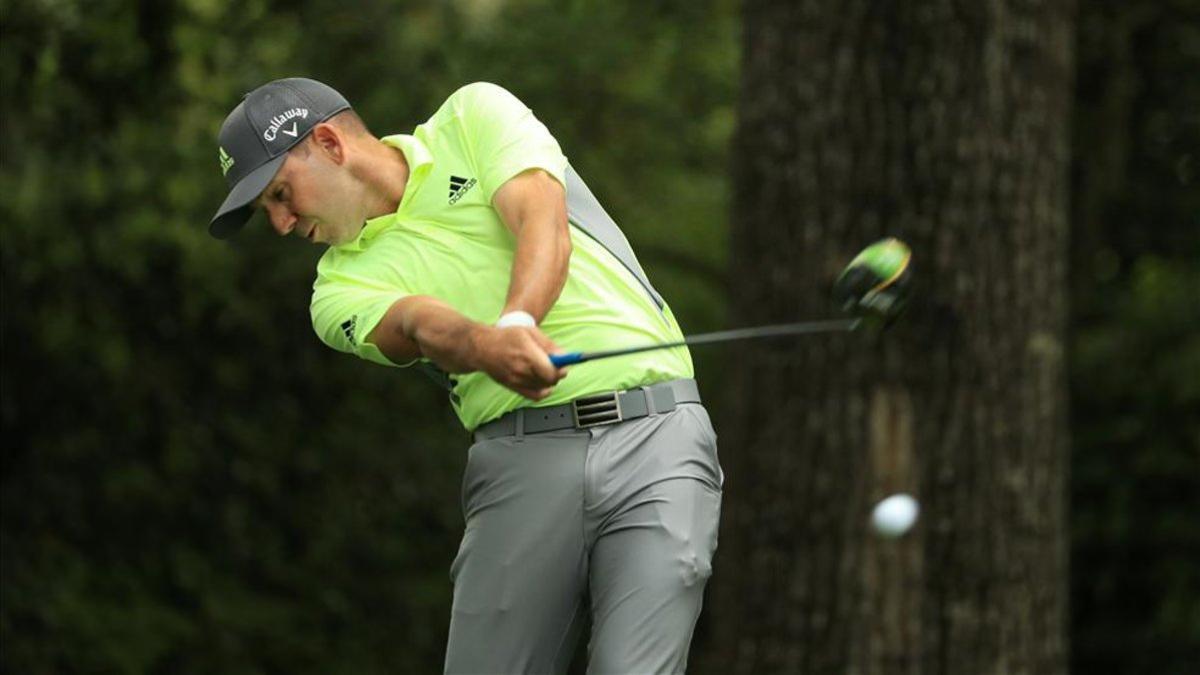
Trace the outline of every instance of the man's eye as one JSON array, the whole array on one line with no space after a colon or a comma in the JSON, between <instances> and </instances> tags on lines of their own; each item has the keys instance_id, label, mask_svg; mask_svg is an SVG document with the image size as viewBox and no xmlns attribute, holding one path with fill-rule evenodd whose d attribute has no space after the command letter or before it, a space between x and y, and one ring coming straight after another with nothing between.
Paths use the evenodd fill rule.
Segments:
<instances>
[{"instance_id":1,"label":"man's eye","mask_svg":"<svg viewBox=\"0 0 1200 675\"><path fill-rule=\"evenodd\" d=\"M282 188L280 188L275 191L274 196L275 201L283 201L283 196L284 192Z\"/></svg>"}]
</instances>

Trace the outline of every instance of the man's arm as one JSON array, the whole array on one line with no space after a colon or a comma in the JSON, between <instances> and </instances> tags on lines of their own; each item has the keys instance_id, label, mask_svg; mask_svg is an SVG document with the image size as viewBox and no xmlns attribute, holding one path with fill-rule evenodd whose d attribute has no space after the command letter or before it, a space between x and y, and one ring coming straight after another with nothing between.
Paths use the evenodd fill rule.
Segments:
<instances>
[{"instance_id":1,"label":"man's arm","mask_svg":"<svg viewBox=\"0 0 1200 675\"><path fill-rule=\"evenodd\" d=\"M539 323L558 298L566 281L572 248L570 238L564 187L545 170L533 169L521 173L505 182L494 194L492 202L506 226L517 239L508 292L503 312L526 311Z\"/></svg>"},{"instance_id":2,"label":"man's arm","mask_svg":"<svg viewBox=\"0 0 1200 675\"><path fill-rule=\"evenodd\" d=\"M547 337L535 328L497 328L471 321L440 300L427 296L407 296L393 304L367 338L391 361L402 364L425 356L449 373L483 371L499 383L532 400L540 400L549 394L552 386L566 376L566 370L553 367L546 355L559 350Z\"/></svg>"},{"instance_id":3,"label":"man's arm","mask_svg":"<svg viewBox=\"0 0 1200 675\"><path fill-rule=\"evenodd\" d=\"M566 375L566 370L553 368L546 355L560 350L537 328L511 327L502 329L471 321L443 302L429 296L409 296L394 303L367 339L394 363L404 363L425 356L449 373L484 371L497 382L534 401L548 396L551 387ZM539 323L557 299L566 281L571 250L564 189L560 183L544 170L536 169L523 172L504 183L495 193L492 204L517 241L504 313L519 310L530 313Z\"/></svg>"}]
</instances>

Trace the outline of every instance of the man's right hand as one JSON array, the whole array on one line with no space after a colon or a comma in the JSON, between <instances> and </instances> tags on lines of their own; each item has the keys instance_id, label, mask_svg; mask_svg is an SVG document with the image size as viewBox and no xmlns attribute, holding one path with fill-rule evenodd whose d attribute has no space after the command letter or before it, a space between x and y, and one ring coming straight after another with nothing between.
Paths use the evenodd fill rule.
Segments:
<instances>
[{"instance_id":1,"label":"man's right hand","mask_svg":"<svg viewBox=\"0 0 1200 675\"><path fill-rule=\"evenodd\" d=\"M550 394L554 385L567 375L567 368L554 368L549 359L549 355L561 351L545 334L535 327L520 327L516 326L500 328L480 325L476 327L473 337L475 359L479 368L500 384L531 400L541 400Z\"/></svg>"}]
</instances>

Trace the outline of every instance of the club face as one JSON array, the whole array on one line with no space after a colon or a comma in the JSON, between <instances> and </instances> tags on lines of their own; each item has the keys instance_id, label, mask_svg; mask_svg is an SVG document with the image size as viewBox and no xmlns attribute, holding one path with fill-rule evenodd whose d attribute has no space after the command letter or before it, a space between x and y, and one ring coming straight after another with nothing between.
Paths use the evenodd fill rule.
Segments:
<instances>
[{"instance_id":1,"label":"club face","mask_svg":"<svg viewBox=\"0 0 1200 675\"><path fill-rule=\"evenodd\" d=\"M886 327L895 321L904 311L911 296L911 275L906 271L883 286L872 290L863 295L858 301L856 307L856 314L861 317L882 327Z\"/></svg>"},{"instance_id":2,"label":"club face","mask_svg":"<svg viewBox=\"0 0 1200 675\"><path fill-rule=\"evenodd\" d=\"M909 264L911 257L908 247L897 239L889 238L876 243L866 249L855 258L839 277L833 288L834 297L844 311L863 320L869 325L881 328L890 324L902 313L910 298L912 285Z\"/></svg>"}]
</instances>

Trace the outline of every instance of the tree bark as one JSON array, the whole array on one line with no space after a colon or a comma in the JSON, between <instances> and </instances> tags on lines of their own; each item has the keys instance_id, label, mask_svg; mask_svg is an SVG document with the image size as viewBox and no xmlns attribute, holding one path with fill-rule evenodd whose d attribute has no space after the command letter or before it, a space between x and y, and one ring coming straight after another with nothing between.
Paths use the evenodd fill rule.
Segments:
<instances>
[{"instance_id":1,"label":"tree bark","mask_svg":"<svg viewBox=\"0 0 1200 675\"><path fill-rule=\"evenodd\" d=\"M1073 5L1068 2L922 0L907 2L749 0L745 5L743 78L735 149L731 303L738 326L824 316L834 310L826 292L837 273L863 246L891 234L912 245L916 290L910 314L884 335L827 336L756 345L739 352L727 410L720 422L726 472L726 513L713 583L708 648L696 659L697 670L727 673L1060 673L1066 666L1066 390L1063 355ZM912 492L924 507L918 526L899 542L879 539L867 524L872 504L894 492Z\"/></svg>"}]
</instances>

